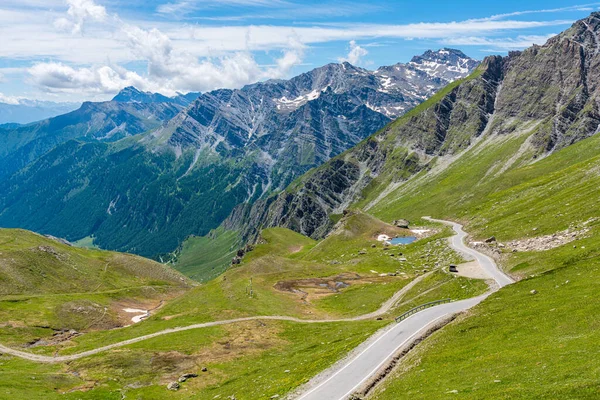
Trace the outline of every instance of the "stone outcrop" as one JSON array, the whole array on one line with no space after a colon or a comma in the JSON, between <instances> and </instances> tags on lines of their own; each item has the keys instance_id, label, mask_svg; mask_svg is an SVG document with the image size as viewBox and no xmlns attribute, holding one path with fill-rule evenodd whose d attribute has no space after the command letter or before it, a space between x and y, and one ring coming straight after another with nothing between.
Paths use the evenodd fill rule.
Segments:
<instances>
[{"instance_id":1,"label":"stone outcrop","mask_svg":"<svg viewBox=\"0 0 600 400\"><path fill-rule=\"evenodd\" d=\"M600 114L597 106L600 100L600 13L594 12L586 19L576 22L570 29L551 39L544 46L534 46L522 52L510 52L507 57L489 56L471 77L457 84L448 86L426 104L393 122L355 147L305 175L285 191L274 197L257 203L243 214L247 218L231 219L230 224L241 230L245 238L253 238L261 228L275 226L286 227L314 238L324 237L333 226L332 217L365 197L365 191L381 190L408 179L421 170L431 168L431 161L442 156L455 156L470 147L481 135L498 136L513 134L520 126L534 126L530 140L534 158L551 152L600 132Z\"/></svg>"}]
</instances>

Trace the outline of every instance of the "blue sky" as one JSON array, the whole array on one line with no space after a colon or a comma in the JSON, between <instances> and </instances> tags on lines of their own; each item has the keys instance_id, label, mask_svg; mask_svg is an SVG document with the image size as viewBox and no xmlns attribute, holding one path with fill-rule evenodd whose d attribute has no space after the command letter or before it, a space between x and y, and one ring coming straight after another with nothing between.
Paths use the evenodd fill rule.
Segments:
<instances>
[{"instance_id":1,"label":"blue sky","mask_svg":"<svg viewBox=\"0 0 600 400\"><path fill-rule=\"evenodd\" d=\"M369 69L407 61L414 55L443 47L459 48L473 58L481 59L490 54L502 54L545 42L548 37L567 28L575 21L600 8L600 2L540 1L416 1L270 0L1 0L0 5L0 34L3 39L0 48L0 102L17 102L21 98L62 101L103 100L111 97L124 86L133 85L142 89L170 94L191 91L206 91L223 87L233 88L268 78L286 78L327 63L345 60Z\"/></svg>"}]
</instances>

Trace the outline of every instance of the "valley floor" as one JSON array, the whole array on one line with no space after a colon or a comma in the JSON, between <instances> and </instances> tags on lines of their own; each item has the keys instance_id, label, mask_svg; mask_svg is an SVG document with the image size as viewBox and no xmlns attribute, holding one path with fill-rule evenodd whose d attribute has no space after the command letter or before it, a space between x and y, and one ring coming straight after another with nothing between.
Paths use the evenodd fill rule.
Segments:
<instances>
[{"instance_id":1,"label":"valley floor","mask_svg":"<svg viewBox=\"0 0 600 400\"><path fill-rule=\"evenodd\" d=\"M37 361L58 361L53 363L39 363L21 359L22 353L13 351L24 339L39 334L26 329L16 337L11 329L2 330L3 343L9 343L12 350L4 348L0 361L0 393L31 399L43 393L45 397L78 398L137 398L164 398L167 384L187 372L201 375L181 384L181 390L171 393L174 398L209 398L235 395L237 399L253 399L285 394L302 384L337 361L377 331L390 323L396 314L427 301L448 297L455 299L468 298L484 292L486 288L484 281L472 281L442 272L440 263L460 262L461 257L446 246L448 230L420 240L402 249L404 254L396 254L401 248L384 246L375 240L379 233L401 234L406 232L359 213L349 217L337 233L318 243L284 229L264 231L265 243L246 255L241 266L227 271L222 277L192 289L182 296L167 303L148 319L125 329L90 331L59 344L28 349L26 356ZM337 291L320 282L341 282L348 286ZM20 305L13 309L14 316L18 316ZM248 294L251 276L252 296Z\"/></svg>"}]
</instances>

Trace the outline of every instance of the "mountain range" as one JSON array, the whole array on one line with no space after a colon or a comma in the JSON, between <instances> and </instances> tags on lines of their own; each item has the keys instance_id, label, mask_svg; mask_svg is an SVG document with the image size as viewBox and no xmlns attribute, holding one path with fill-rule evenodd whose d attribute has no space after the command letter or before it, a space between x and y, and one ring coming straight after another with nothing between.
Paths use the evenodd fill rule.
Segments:
<instances>
[{"instance_id":1,"label":"mountain range","mask_svg":"<svg viewBox=\"0 0 600 400\"><path fill-rule=\"evenodd\" d=\"M520 138L524 140L503 166L499 160L485 177L490 180L512 168L525 166L599 132L600 128L600 84L597 68L600 63L597 36L600 26L599 14L594 12L590 18L579 21L563 33L552 38L542 46L535 45L522 52L511 52L506 57L490 56L466 79L453 82L428 100L369 137L351 150L336 157L302 177L285 191L250 205L240 205L223 225L229 230L239 231L246 240L253 240L263 228L273 226L286 227L314 238L323 238L347 208L358 205L366 209L377 208L380 203L399 201L410 194L415 195L411 188L444 172L467 151L477 146L479 152L492 149L509 140ZM427 204L436 199L421 199Z\"/></svg>"},{"instance_id":2,"label":"mountain range","mask_svg":"<svg viewBox=\"0 0 600 400\"><path fill-rule=\"evenodd\" d=\"M29 125L0 130L0 190L4 194L0 200L0 225L8 227L22 227L74 240L92 236L100 247L152 256L173 251L188 235L204 235L221 224L237 205L244 203L251 204L283 189L297 177L345 151L454 80L467 75L478 63L457 50L443 49L436 52L429 51L406 64L399 64L370 71L346 63L326 65L288 80L271 80L234 90L224 89L172 98L127 88L109 102L85 103L77 111Z\"/></svg>"}]
</instances>

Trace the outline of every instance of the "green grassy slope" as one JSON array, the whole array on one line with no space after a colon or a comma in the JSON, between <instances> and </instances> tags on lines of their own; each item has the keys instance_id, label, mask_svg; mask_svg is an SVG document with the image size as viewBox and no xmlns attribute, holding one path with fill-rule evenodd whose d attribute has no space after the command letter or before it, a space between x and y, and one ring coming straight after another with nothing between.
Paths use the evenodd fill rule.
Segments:
<instances>
[{"instance_id":1,"label":"green grassy slope","mask_svg":"<svg viewBox=\"0 0 600 400\"><path fill-rule=\"evenodd\" d=\"M268 398L277 394L282 396L336 361L378 329L391 322L400 310L393 310L380 320L317 324L304 324L266 320L188 331L159 337L63 365L40 365L5 356L0 359L0 393L8 393L15 398L122 398L161 399L165 397L202 399L235 395L237 399ZM63 342L28 348L32 352L42 354L70 354L168 328L201 322L253 315L289 315L307 319L350 317L377 310L386 299L436 262L444 265L461 259L447 247L445 238L449 232L438 227L438 233L407 246L385 249L376 239L376 234L404 235L406 231L386 224L358 211L343 218L337 230L325 240L318 242L286 229L276 228L264 230L260 244L245 256L241 264L231 268L218 278L196 287L165 304L142 323L119 329L95 329ZM467 288L462 279L445 277L434 283L442 283L438 295L463 297L484 291L486 286L482 281L471 281ZM19 348L29 336L7 329L1 332L0 342ZM201 377L185 382L179 392L167 392L166 384L186 372L197 372ZM350 284L336 292L320 285L334 281ZM306 299L300 293L285 290L286 283L307 293ZM404 298L405 306L421 294L416 291ZM90 300L101 303L101 296L113 296L97 293ZM12 315L24 315L23 308L17 308ZM400 251L407 261L398 260ZM209 368L205 374L199 370L204 366ZM253 295L248 293L251 278Z\"/></svg>"},{"instance_id":2,"label":"green grassy slope","mask_svg":"<svg viewBox=\"0 0 600 400\"><path fill-rule=\"evenodd\" d=\"M236 254L238 249L243 245L236 231L229 231L219 228L202 237L190 237L183 243L173 263L173 267L185 275L199 282L205 282L215 278L225 271L230 264L232 259Z\"/></svg>"},{"instance_id":3,"label":"green grassy slope","mask_svg":"<svg viewBox=\"0 0 600 400\"><path fill-rule=\"evenodd\" d=\"M83 249L69 246L37 234L22 230L0 229L0 322L0 341L4 344L20 346L40 340L53 340L55 334L70 330L81 332L108 329L130 324L131 315L123 314L122 308L137 308L150 309L188 289L191 283L179 273L163 265L141 257L104 251Z\"/></svg>"},{"instance_id":4,"label":"green grassy slope","mask_svg":"<svg viewBox=\"0 0 600 400\"><path fill-rule=\"evenodd\" d=\"M531 164L516 163L509 169L496 174L514 151L522 145L524 137L493 144L482 142L440 174L408 183L376 204L370 211L380 217L430 215L464 221L467 230L482 238L494 235L502 242L552 235L567 229L588 231L575 241L549 250L511 252L510 248L503 249L499 259L506 270L525 279L502 290L420 346L374 395L373 399L395 399L404 397L436 399L450 396L467 399L498 398L599 398L600 388L597 379L600 363L597 353L597 331L600 326L599 307L596 301L600 279L600 234L598 192L600 181L600 137L596 135Z\"/></svg>"},{"instance_id":5,"label":"green grassy slope","mask_svg":"<svg viewBox=\"0 0 600 400\"><path fill-rule=\"evenodd\" d=\"M13 229L0 229L0 295L41 294L94 292L148 285L169 285L184 286L187 282L180 274L163 265L141 257L104 251L83 249L69 246L28 231Z\"/></svg>"}]
</instances>

